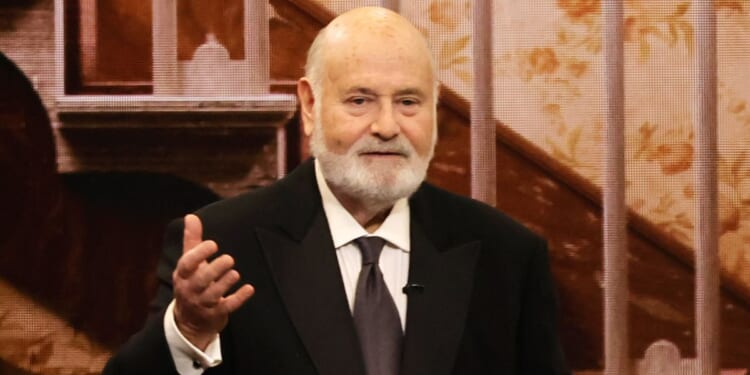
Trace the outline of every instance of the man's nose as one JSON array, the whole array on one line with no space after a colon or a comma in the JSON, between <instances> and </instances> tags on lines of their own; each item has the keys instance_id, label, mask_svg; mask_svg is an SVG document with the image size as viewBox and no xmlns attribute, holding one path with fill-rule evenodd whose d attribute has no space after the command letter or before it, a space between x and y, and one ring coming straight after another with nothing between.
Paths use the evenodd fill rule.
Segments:
<instances>
[{"instance_id":1,"label":"man's nose","mask_svg":"<svg viewBox=\"0 0 750 375\"><path fill-rule=\"evenodd\" d=\"M400 126L395 113L392 103L386 102L380 106L380 111L371 126L371 133L376 136L382 139L392 139L400 133Z\"/></svg>"}]
</instances>

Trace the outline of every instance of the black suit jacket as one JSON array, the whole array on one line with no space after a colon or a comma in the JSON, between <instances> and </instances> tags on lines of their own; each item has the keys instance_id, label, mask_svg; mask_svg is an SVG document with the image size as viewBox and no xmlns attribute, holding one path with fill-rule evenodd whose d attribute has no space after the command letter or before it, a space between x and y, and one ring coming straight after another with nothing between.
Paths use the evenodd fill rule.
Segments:
<instances>
[{"instance_id":1,"label":"black suit jacket","mask_svg":"<svg viewBox=\"0 0 750 375\"><path fill-rule=\"evenodd\" d=\"M401 375L480 374L567 374L557 334L555 293L549 269L546 246L543 240L497 210L472 200L449 193L425 183L410 199L411 219L411 251L409 281L425 286L409 294ZM315 178L313 162L308 161L282 180L268 187L207 206L197 212L204 225L204 238L217 241L221 253L232 254L244 282L253 284L257 292L248 302L230 316L229 324L221 334L224 361L220 366L206 370L206 374L287 374L364 375L363 361ZM154 304L155 311L161 311L112 358L105 369L105 374L171 374L176 372L167 346L162 324L164 307L172 300L171 273L182 250L182 220L170 224L163 259L159 267L160 288Z\"/></svg>"}]
</instances>

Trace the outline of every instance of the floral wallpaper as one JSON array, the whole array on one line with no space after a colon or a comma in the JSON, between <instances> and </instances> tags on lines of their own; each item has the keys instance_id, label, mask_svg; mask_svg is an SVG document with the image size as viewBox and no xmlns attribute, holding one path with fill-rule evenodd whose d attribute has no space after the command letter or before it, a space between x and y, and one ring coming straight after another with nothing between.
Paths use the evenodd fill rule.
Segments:
<instances>
[{"instance_id":1,"label":"floral wallpaper","mask_svg":"<svg viewBox=\"0 0 750 375\"><path fill-rule=\"evenodd\" d=\"M604 64L602 32L601 0L538 0L534 1L494 0L494 86L496 118L581 175L601 187L603 170L605 113ZM625 47L627 204L633 209L681 242L692 246L695 226L694 203L696 195L693 177L694 140L692 114L694 39L696 28L692 21L692 0L625 0ZM746 68L750 50L750 0L717 0L719 81L719 129L720 253L723 270L745 285L750 287L750 110L750 69ZM432 46L443 82L470 101L472 96L471 1L467 0L401 1L401 12L424 32ZM378 5L377 1L348 2L333 0L318 0L336 12L364 5Z\"/></svg>"}]
</instances>

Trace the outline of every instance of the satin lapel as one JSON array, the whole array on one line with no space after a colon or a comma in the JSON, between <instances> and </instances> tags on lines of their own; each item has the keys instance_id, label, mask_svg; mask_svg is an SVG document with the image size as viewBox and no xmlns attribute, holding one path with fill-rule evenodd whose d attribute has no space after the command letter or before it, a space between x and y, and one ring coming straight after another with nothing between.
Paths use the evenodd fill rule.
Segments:
<instances>
[{"instance_id":1,"label":"satin lapel","mask_svg":"<svg viewBox=\"0 0 750 375\"><path fill-rule=\"evenodd\" d=\"M321 209L316 215L309 229L300 242L279 233L265 229L257 229L258 237L289 315L299 335L315 365L321 375L364 374L364 368L352 317L348 305L332 241L324 213Z\"/></svg>"},{"instance_id":2,"label":"satin lapel","mask_svg":"<svg viewBox=\"0 0 750 375\"><path fill-rule=\"evenodd\" d=\"M473 285L473 272L481 244L477 241L460 245L444 250L435 247L420 227L412 220L411 238L412 244L409 277L410 282L423 285L422 292L411 291L408 298L407 320L404 353L401 375L433 375L450 374L462 336Z\"/></svg>"}]
</instances>

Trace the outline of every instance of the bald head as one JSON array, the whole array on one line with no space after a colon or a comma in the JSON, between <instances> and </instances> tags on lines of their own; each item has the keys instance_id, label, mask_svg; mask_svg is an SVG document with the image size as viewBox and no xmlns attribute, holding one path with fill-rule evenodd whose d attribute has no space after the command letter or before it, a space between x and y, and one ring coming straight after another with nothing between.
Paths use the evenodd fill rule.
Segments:
<instances>
[{"instance_id":1,"label":"bald head","mask_svg":"<svg viewBox=\"0 0 750 375\"><path fill-rule=\"evenodd\" d=\"M329 63L344 58L365 58L369 55L388 55L409 57L411 62L422 60L425 66L429 66L430 72L437 86L435 64L424 36L406 19L400 15L385 8L373 7L362 7L346 12L337 17L321 30L313 42L308 52L305 74L316 94L321 89L321 81Z\"/></svg>"},{"instance_id":2,"label":"bald head","mask_svg":"<svg viewBox=\"0 0 750 375\"><path fill-rule=\"evenodd\" d=\"M320 32L309 51L305 77L299 79L297 88L304 131L310 138L310 151L318 161L323 175L336 196L353 216L363 225L373 218L372 214L392 206L397 200L408 196L417 189L424 179L437 139L437 87L433 61L426 42L420 32L400 15L382 8L359 8L341 15Z\"/></svg>"}]
</instances>

